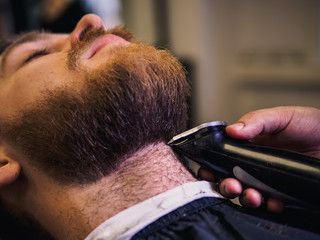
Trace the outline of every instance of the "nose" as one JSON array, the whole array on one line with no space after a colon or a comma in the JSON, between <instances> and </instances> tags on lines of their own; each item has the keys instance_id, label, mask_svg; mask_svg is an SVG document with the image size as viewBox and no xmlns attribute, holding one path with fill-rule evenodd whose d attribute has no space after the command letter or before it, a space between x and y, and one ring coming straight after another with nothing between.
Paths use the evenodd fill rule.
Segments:
<instances>
[{"instance_id":1,"label":"nose","mask_svg":"<svg viewBox=\"0 0 320 240\"><path fill-rule=\"evenodd\" d=\"M71 34L71 45L73 46L78 42L82 32L88 27L90 26L93 28L105 27L104 26L102 20L100 17L94 14L86 14L88 15L83 16L77 24L75 28Z\"/></svg>"}]
</instances>

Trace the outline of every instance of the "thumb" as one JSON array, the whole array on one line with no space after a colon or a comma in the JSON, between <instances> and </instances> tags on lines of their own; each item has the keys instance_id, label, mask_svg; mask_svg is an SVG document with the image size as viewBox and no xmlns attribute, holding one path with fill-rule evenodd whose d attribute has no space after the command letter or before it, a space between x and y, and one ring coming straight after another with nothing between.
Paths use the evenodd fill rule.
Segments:
<instances>
[{"instance_id":1,"label":"thumb","mask_svg":"<svg viewBox=\"0 0 320 240\"><path fill-rule=\"evenodd\" d=\"M235 124L229 125L226 129L227 133L232 137L242 139L252 139L259 135L263 134L267 134L276 133L286 128L290 121L292 117L294 111L294 107L278 107L276 108L272 108L259 110L248 113L241 117Z\"/></svg>"}]
</instances>

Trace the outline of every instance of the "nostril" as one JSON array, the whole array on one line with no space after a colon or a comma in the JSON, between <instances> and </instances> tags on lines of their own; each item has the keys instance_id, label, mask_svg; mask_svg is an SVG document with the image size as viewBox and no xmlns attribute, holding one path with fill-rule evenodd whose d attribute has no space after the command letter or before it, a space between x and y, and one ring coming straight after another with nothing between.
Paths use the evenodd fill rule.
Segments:
<instances>
[{"instance_id":1,"label":"nostril","mask_svg":"<svg viewBox=\"0 0 320 240\"><path fill-rule=\"evenodd\" d=\"M80 34L78 39L80 40L78 41L83 41L86 35L86 33L92 29L92 25L88 25Z\"/></svg>"},{"instance_id":2,"label":"nostril","mask_svg":"<svg viewBox=\"0 0 320 240\"><path fill-rule=\"evenodd\" d=\"M93 28L98 28L103 27L104 29L103 23L100 17L96 15L92 14L88 14L84 16L83 16L79 22L78 23L74 30L71 34L71 45L72 47L76 45L75 44L85 38L86 34L87 31Z\"/></svg>"}]
</instances>

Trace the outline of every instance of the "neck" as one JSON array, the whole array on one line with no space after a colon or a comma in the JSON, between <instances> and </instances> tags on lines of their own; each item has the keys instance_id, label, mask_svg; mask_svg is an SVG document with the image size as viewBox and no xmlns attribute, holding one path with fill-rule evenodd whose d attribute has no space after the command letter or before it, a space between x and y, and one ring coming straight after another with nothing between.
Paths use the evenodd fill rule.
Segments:
<instances>
[{"instance_id":1,"label":"neck","mask_svg":"<svg viewBox=\"0 0 320 240\"><path fill-rule=\"evenodd\" d=\"M195 181L193 177L180 162L173 153L170 147L163 143L157 143L159 144L149 145L124 161L117 171L110 175L93 184L82 186L71 186L57 188L60 193L52 194L48 197L43 198L48 200L40 203L41 214L38 219L44 226L57 239L84 239L91 231L105 220L130 207L149 198L185 183ZM43 207L48 210L43 213Z\"/></svg>"}]
</instances>

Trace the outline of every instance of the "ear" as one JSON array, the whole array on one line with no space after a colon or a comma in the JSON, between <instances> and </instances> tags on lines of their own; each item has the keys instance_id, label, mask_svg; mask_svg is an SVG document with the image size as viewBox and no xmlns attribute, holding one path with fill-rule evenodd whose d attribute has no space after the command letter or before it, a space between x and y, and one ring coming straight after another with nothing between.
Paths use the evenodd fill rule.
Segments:
<instances>
[{"instance_id":1,"label":"ear","mask_svg":"<svg viewBox=\"0 0 320 240\"><path fill-rule=\"evenodd\" d=\"M14 160L3 154L0 154L0 188L13 182L19 177L21 171L21 167L19 163Z\"/></svg>"}]
</instances>

